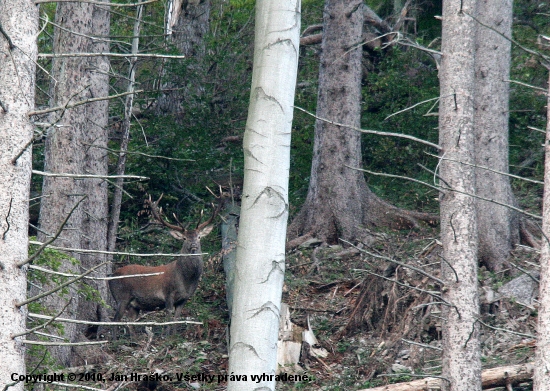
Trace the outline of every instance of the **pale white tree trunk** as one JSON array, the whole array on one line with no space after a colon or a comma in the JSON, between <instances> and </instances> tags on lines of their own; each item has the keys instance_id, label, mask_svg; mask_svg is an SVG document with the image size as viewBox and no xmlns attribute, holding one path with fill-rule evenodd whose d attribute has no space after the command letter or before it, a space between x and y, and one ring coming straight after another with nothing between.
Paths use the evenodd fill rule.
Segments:
<instances>
[{"instance_id":1,"label":"pale white tree trunk","mask_svg":"<svg viewBox=\"0 0 550 391\"><path fill-rule=\"evenodd\" d=\"M511 52L511 44L510 40L512 27L513 0L505 0L496 2L488 0L480 0L478 6L478 20L486 26L476 24L476 96L475 101L476 165L507 173L509 169L508 157L509 83ZM479 257L482 264L486 265L489 270L497 272L505 268L510 251L519 240L519 220L516 212L504 206L477 199L477 207L479 242ZM476 171L476 181L477 195L509 205L515 205L509 177L479 167Z\"/></svg>"},{"instance_id":2,"label":"pale white tree trunk","mask_svg":"<svg viewBox=\"0 0 550 391\"><path fill-rule=\"evenodd\" d=\"M536 391L550 391L550 87L547 103L547 121L545 149L545 167L544 182L543 205L543 221L542 226L543 238L541 247L540 266L541 264L539 293L539 299L540 305L538 311L537 338L537 343L533 381L534 379L533 389Z\"/></svg>"},{"instance_id":3,"label":"pale white tree trunk","mask_svg":"<svg viewBox=\"0 0 550 391\"><path fill-rule=\"evenodd\" d=\"M476 15L476 0L443 0L442 61L440 71L440 94L441 98L439 112L440 144L442 148L442 156L453 160L441 160L440 165L441 185L445 191L441 196L441 238L443 246L442 278L444 279L443 297L451 306L443 306L444 321L442 326L443 342L443 362L442 375L450 382L443 382L443 390L465 391L481 390L481 367L477 320L479 316L479 303L477 289L477 233L475 199L467 194L475 194L475 168L459 162L474 164L474 102L475 80L474 72L475 34L476 23L470 15Z\"/></svg>"},{"instance_id":4,"label":"pale white tree trunk","mask_svg":"<svg viewBox=\"0 0 550 391\"><path fill-rule=\"evenodd\" d=\"M251 380L251 375L275 375L277 360L277 346L280 306L285 266L285 243L288 212L288 184L290 160L290 145L294 98L299 50L300 14L300 0L264 0L256 3L256 15L254 61L249 111L244 140L245 169L238 243L230 342L229 373L235 375L247 375L247 381L232 381L229 377L228 390L275 389L275 378L264 378L258 381Z\"/></svg>"},{"instance_id":5,"label":"pale white tree trunk","mask_svg":"<svg viewBox=\"0 0 550 391\"><path fill-rule=\"evenodd\" d=\"M37 7L29 0L0 1L0 25L3 32L0 36L0 218L0 307L3 311L0 320L0 390L10 383L12 373L25 374L24 347L20 338L12 339L11 335L23 332L25 328L26 307L16 308L15 303L23 301L26 297L26 267L20 268L15 264L26 259L28 255L28 206L29 190L32 166L31 162L33 127L27 115L34 107L35 79L35 64L37 57L36 35L38 30L38 16ZM22 381L9 389L15 391L25 389Z\"/></svg>"}]
</instances>

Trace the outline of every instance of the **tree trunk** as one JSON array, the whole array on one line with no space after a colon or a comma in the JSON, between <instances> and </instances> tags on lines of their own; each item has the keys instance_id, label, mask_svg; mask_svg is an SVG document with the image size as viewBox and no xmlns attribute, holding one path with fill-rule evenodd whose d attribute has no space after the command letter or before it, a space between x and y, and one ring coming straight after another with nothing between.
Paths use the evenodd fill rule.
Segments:
<instances>
[{"instance_id":1,"label":"tree trunk","mask_svg":"<svg viewBox=\"0 0 550 391\"><path fill-rule=\"evenodd\" d=\"M106 180L96 179L86 179L81 182L87 198L83 204L84 214L82 222L82 239L81 244L83 249L107 250L108 206L108 188ZM108 155L106 149L108 145L108 114L109 100L103 100L86 105L86 122L82 142L85 151L83 173L108 176ZM109 95L109 76L110 62L108 57L98 57L88 58L88 63L90 86L90 97L103 97ZM97 6L93 8L91 32L94 36L108 37L110 32L110 13L108 8ZM106 320L104 310L100 303L94 301L80 300L77 318L85 320L97 321ZM81 260L82 272L106 261L106 254L81 254ZM89 280L85 282L98 291L102 300L108 303L110 298L106 283L102 281ZM89 52L109 52L109 43L105 41L89 42ZM109 275L112 269L111 265L105 265L96 271L93 275L102 276ZM84 326L79 330L83 331L88 327ZM72 366L79 365L72 362Z\"/></svg>"},{"instance_id":2,"label":"tree trunk","mask_svg":"<svg viewBox=\"0 0 550 391\"><path fill-rule=\"evenodd\" d=\"M2 148L0 155L0 307L2 311L0 318L0 370L1 388L7 388L13 373L25 375L25 349L20 337L13 339L12 335L26 331L26 319L27 307L17 308L14 303L23 301L26 297L26 267L20 268L17 263L28 258L28 205L32 163L32 149L33 127L27 114L34 108L35 82L35 66L37 59L38 8L30 1L26 0L0 1L0 70L0 144ZM10 390L21 391L25 389L24 381L13 385Z\"/></svg>"},{"instance_id":3,"label":"tree trunk","mask_svg":"<svg viewBox=\"0 0 550 391\"><path fill-rule=\"evenodd\" d=\"M183 63L187 65L183 76L180 71L175 74L170 72L170 81L163 84L163 89L172 91L164 91L158 101L158 114L169 114L181 119L185 112L184 108L193 107L202 94L204 72L203 65L203 60L205 53L205 37L209 30L210 6L210 0L197 0L193 1L171 0L172 12L168 14L166 30L170 37L171 43L187 58ZM181 60L176 66L182 67Z\"/></svg>"},{"instance_id":4,"label":"tree trunk","mask_svg":"<svg viewBox=\"0 0 550 391\"><path fill-rule=\"evenodd\" d=\"M547 120L545 150L545 167L544 182L543 205L543 216L542 229L543 237L541 247L540 266L541 264L539 293L539 301L537 331L537 343L535 359L534 384L533 389L539 391L550 391L550 244L549 240L550 236L550 83L547 104Z\"/></svg>"},{"instance_id":5,"label":"tree trunk","mask_svg":"<svg viewBox=\"0 0 550 391\"><path fill-rule=\"evenodd\" d=\"M265 0L256 3L255 48L249 112L244 139L245 171L238 239L231 320L229 374L247 376L246 381L237 381L230 377L227 390L275 389L275 380L261 375L275 375L277 364L277 346L282 289L285 266L285 243L288 212L288 188L290 157L290 143L299 50L300 16L300 0ZM257 376L262 379L252 379L251 375Z\"/></svg>"},{"instance_id":6,"label":"tree trunk","mask_svg":"<svg viewBox=\"0 0 550 391\"><path fill-rule=\"evenodd\" d=\"M511 37L513 7L512 0L506 0L498 3L486 0L480 0L478 8L479 21L490 28L477 24L476 29L476 65L475 130L476 134L475 147L476 155L475 164L505 173L509 172L508 157L509 85L511 50L511 43L509 39L502 36ZM516 212L504 206L477 199L476 205L479 239L479 259L489 270L497 272L505 267L510 251L519 240L519 219ZM513 206L515 202L511 187L509 177L481 168L476 168L476 183L477 195Z\"/></svg>"},{"instance_id":7,"label":"tree trunk","mask_svg":"<svg viewBox=\"0 0 550 391\"><path fill-rule=\"evenodd\" d=\"M54 245L63 247L105 249L106 243L107 205L107 186L104 180L44 177L43 194L40 212L40 228L39 239L43 241L56 232L73 207L82 199L87 198L72 214ZM105 148L107 144L106 128L107 124L107 101L101 101L54 113L50 121L58 125L47 134L45 149L45 171L55 173L88 174L107 174L107 158ZM106 96L108 90L107 77L98 71L106 72L109 68L107 59L97 57L92 59L73 57L54 59L52 63L51 107L99 96ZM94 43L90 36L108 34L109 22L108 11L88 3L58 3L55 22L63 28L56 28L54 36L54 52L59 53L89 52L107 49L106 43L102 41ZM81 304L75 287L70 287L69 295L73 300L62 315L74 319L79 311L92 319L97 319L97 303ZM50 311L60 311L68 298L50 297L43 299L43 303ZM61 364L70 365L70 347L53 347L54 356ZM102 256L81 256L73 252L71 256L81 261L82 269L98 263ZM65 324L64 335L70 342L74 339L77 329L75 325ZM71 262L65 261L59 271L72 270ZM108 291L103 285L100 290L105 299ZM105 267L98 276L105 275L107 271Z\"/></svg>"},{"instance_id":8,"label":"tree trunk","mask_svg":"<svg viewBox=\"0 0 550 391\"><path fill-rule=\"evenodd\" d=\"M362 226L382 226L405 227L416 224L415 218L427 218L424 214L407 213L381 200L369 190L362 172L352 169L362 167L361 135L358 131L317 120L315 124L313 159L308 194L304 205L289 227L289 239L309 235L330 243L337 243L339 238L352 241L366 239L367 235ZM322 51L320 63L317 111L318 117L358 128L360 124L361 112L361 66L362 46L358 45L361 41L363 29L363 9L361 0L327 0L324 12Z\"/></svg>"},{"instance_id":9,"label":"tree trunk","mask_svg":"<svg viewBox=\"0 0 550 391\"><path fill-rule=\"evenodd\" d=\"M441 287L444 299L449 305L442 307L445 320L442 324L443 347L442 374L449 382L444 382L442 390L481 390L481 369L478 319L479 315L479 304L477 288L477 233L475 199L471 196L475 191L474 144L474 102L475 80L474 63L476 22L468 15L476 15L476 0L443 0L442 59L440 70L440 96L439 119L441 156L452 160L442 159L440 163L440 183L443 189L440 199L441 217L441 239L443 247L441 274L446 286Z\"/></svg>"}]
</instances>

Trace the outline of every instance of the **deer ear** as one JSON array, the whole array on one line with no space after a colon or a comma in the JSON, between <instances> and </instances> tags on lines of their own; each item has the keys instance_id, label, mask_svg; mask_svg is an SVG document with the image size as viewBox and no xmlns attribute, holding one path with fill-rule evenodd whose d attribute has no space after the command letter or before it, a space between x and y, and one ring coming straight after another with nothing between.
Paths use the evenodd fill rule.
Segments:
<instances>
[{"instance_id":1,"label":"deer ear","mask_svg":"<svg viewBox=\"0 0 550 391\"><path fill-rule=\"evenodd\" d=\"M208 225L199 232L199 236L202 237L206 236L211 233L212 230L214 226L212 225Z\"/></svg>"},{"instance_id":2,"label":"deer ear","mask_svg":"<svg viewBox=\"0 0 550 391\"><path fill-rule=\"evenodd\" d=\"M176 239L180 240L184 240L185 238L185 237L182 233L182 232L172 230L168 232L170 233L170 235Z\"/></svg>"}]
</instances>

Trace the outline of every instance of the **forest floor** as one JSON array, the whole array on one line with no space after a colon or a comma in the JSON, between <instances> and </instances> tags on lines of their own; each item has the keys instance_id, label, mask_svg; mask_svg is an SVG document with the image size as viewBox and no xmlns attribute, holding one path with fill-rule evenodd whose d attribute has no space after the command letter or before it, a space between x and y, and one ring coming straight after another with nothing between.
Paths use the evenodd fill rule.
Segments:
<instances>
[{"instance_id":1,"label":"forest floor","mask_svg":"<svg viewBox=\"0 0 550 391\"><path fill-rule=\"evenodd\" d=\"M283 300L289 306L292 322L305 328L310 324L319 344L329 354L317 358L303 350L299 369L312 380L308 382L280 381L276 389L356 390L438 374L441 370L441 307L437 298L438 284L432 277L438 277L441 247L435 230L381 233L379 242L374 247L361 249L334 247L301 248L288 255ZM184 313L191 320L201 320L203 325L181 325L176 335L164 338L160 327L147 332L139 331L134 337L124 336L110 343L105 350L111 357L100 371L104 373L155 373L171 375L173 381L148 383L132 382L124 383L125 389L152 390L198 389L211 390L225 390L228 365L227 338L228 315L225 300L224 276L221 255L211 256L206 264L205 274L194 297L185 307ZM512 254L513 269L496 276L481 269L479 277L480 282L482 359L483 369L529 362L534 356L534 339L536 323L536 305L531 277L518 270L536 272L537 254L531 249L520 247ZM503 287L507 284L521 290L520 298L512 298ZM166 320L163 312L146 314L145 320ZM387 259L388 258L424 270L424 275ZM531 385L525 384L513 389L529 390ZM190 377L177 379L177 374Z\"/></svg>"}]
</instances>

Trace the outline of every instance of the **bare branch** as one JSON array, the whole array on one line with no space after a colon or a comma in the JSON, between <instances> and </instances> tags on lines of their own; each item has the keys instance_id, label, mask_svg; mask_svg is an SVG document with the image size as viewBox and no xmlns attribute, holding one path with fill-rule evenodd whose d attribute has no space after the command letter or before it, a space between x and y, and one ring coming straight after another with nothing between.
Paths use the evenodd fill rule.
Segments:
<instances>
[{"instance_id":1,"label":"bare branch","mask_svg":"<svg viewBox=\"0 0 550 391\"><path fill-rule=\"evenodd\" d=\"M382 259L396 264L412 270L429 278L439 283L442 287L446 285L444 281L428 273L423 270L407 264L397 261L392 258L373 253L366 250L360 248L354 245L350 242L341 238L340 241L352 246L361 252L367 254L376 258Z\"/></svg>"},{"instance_id":2,"label":"bare branch","mask_svg":"<svg viewBox=\"0 0 550 391\"><path fill-rule=\"evenodd\" d=\"M106 52L98 52L96 53L39 53L37 58L59 58L82 57L91 57L106 56L118 58L137 57L142 58L179 59L183 59L187 57L183 55L152 54L143 53L135 54L112 53Z\"/></svg>"},{"instance_id":3,"label":"bare branch","mask_svg":"<svg viewBox=\"0 0 550 391\"><path fill-rule=\"evenodd\" d=\"M442 148L438 145L425 140L420 139L416 137L409 135L398 133L387 132L361 129L354 126L342 124L337 122L322 118L304 109L297 106L292 106L295 108L313 117L318 120L337 126L355 130L363 133L370 134L374 134L384 136L389 136L394 137L403 138L421 143L427 145L441 151Z\"/></svg>"},{"instance_id":4,"label":"bare branch","mask_svg":"<svg viewBox=\"0 0 550 391\"><path fill-rule=\"evenodd\" d=\"M102 341L80 342L75 343L65 342L47 342L43 341L25 340L21 340L20 342L24 344L34 345L49 346L73 346L94 345L105 344L109 342L108 340Z\"/></svg>"},{"instance_id":5,"label":"bare branch","mask_svg":"<svg viewBox=\"0 0 550 391\"><path fill-rule=\"evenodd\" d=\"M137 277L141 277L154 276L164 274L164 272L158 272L156 273L139 274L131 275L118 276L106 277L89 277L87 276L83 279L96 280L105 280L105 281L123 278ZM40 271L46 273L56 275L67 277L78 277L79 275L71 273L67 273L59 272L48 269L35 265L30 264L29 268Z\"/></svg>"},{"instance_id":6,"label":"bare branch","mask_svg":"<svg viewBox=\"0 0 550 391\"><path fill-rule=\"evenodd\" d=\"M488 167L470 163L464 162L459 161L454 159L448 158L441 156L439 156L425 152L430 156L435 157L442 160L447 160L466 165L473 166L473 167L489 171L502 175L529 182L542 185L545 183L544 182L523 177L508 173L507 173L492 169Z\"/></svg>"},{"instance_id":7,"label":"bare branch","mask_svg":"<svg viewBox=\"0 0 550 391\"><path fill-rule=\"evenodd\" d=\"M77 178L80 179L114 179L122 177L125 178L130 179L145 180L149 180L149 178L140 176L130 175L110 175L105 176L103 175L81 174L57 173L45 172L34 170L32 170L32 173L38 175L49 177Z\"/></svg>"},{"instance_id":8,"label":"bare branch","mask_svg":"<svg viewBox=\"0 0 550 391\"><path fill-rule=\"evenodd\" d=\"M62 318L56 318L55 321L69 323L89 325L108 326L132 325L151 326L160 326L178 324L194 324L201 325L204 323L197 321L180 321L158 322L102 322L86 321L74 319ZM40 319L51 319L52 317L47 315L32 313L28 313L29 317Z\"/></svg>"},{"instance_id":9,"label":"bare branch","mask_svg":"<svg viewBox=\"0 0 550 391\"><path fill-rule=\"evenodd\" d=\"M40 329L44 329L63 313L64 311L69 305L72 302L73 298L71 297L63 308L55 315L49 320L45 323L37 326L31 329L24 332L19 333L11 335L11 338L14 339L18 337L32 333Z\"/></svg>"},{"instance_id":10,"label":"bare branch","mask_svg":"<svg viewBox=\"0 0 550 391\"><path fill-rule=\"evenodd\" d=\"M189 256L204 255L208 255L208 253L193 254L171 253L162 253L146 254L123 252L119 252L96 250L86 249L70 248L54 246L49 245L46 247L56 250L78 253L86 254L91 253L113 255L131 256L138 257L174 257ZM44 245L44 243L36 241L29 241L29 244Z\"/></svg>"},{"instance_id":11,"label":"bare branch","mask_svg":"<svg viewBox=\"0 0 550 391\"><path fill-rule=\"evenodd\" d=\"M508 208L535 219L540 220L543 218L539 215L535 215L512 205L507 204L491 199L472 194L448 187L439 187L431 185L425 182L408 177L377 172L373 172L365 169L355 168L347 166L347 167L368 173L372 175L383 176L391 178L397 178L419 183L438 190L439 191L443 191L447 190L470 196L479 199L497 204Z\"/></svg>"},{"instance_id":12,"label":"bare branch","mask_svg":"<svg viewBox=\"0 0 550 391\"><path fill-rule=\"evenodd\" d=\"M530 84L514 80L504 80L507 82L517 84L523 86L539 91L541 91L546 95L548 94L548 90L543 88L531 85Z\"/></svg>"},{"instance_id":13,"label":"bare branch","mask_svg":"<svg viewBox=\"0 0 550 391\"><path fill-rule=\"evenodd\" d=\"M105 97L92 98L76 102L72 104L68 104L61 106L59 106L42 110L30 111L27 115L29 116L46 114L52 112L70 109L82 105L89 103L105 100L113 99L118 98L122 96L144 92L144 90L134 90L136 91L126 92L122 93Z\"/></svg>"},{"instance_id":14,"label":"bare branch","mask_svg":"<svg viewBox=\"0 0 550 391\"><path fill-rule=\"evenodd\" d=\"M143 2L133 3L129 3L125 4L117 3L106 2L94 0L35 0L33 4L50 3L73 2L89 3L90 4L106 6L111 7L131 7L143 5L153 3L159 0L147 0Z\"/></svg>"},{"instance_id":15,"label":"bare branch","mask_svg":"<svg viewBox=\"0 0 550 391\"><path fill-rule=\"evenodd\" d=\"M16 303L15 306L19 308L27 304L49 295L56 292L69 285L81 279L92 272L100 267L111 262L103 262L91 268L87 271L81 275L66 282L48 291L30 298L21 302Z\"/></svg>"},{"instance_id":16,"label":"bare branch","mask_svg":"<svg viewBox=\"0 0 550 391\"><path fill-rule=\"evenodd\" d=\"M57 238L61 233L64 227L68 220L71 216L74 211L86 197L86 196L78 201L73 207L59 227L58 230L51 239L44 243L41 243L41 245L33 255L25 260L17 263L16 266L20 268L24 265L33 261L40 255L46 246L47 246L57 239Z\"/></svg>"}]
</instances>

